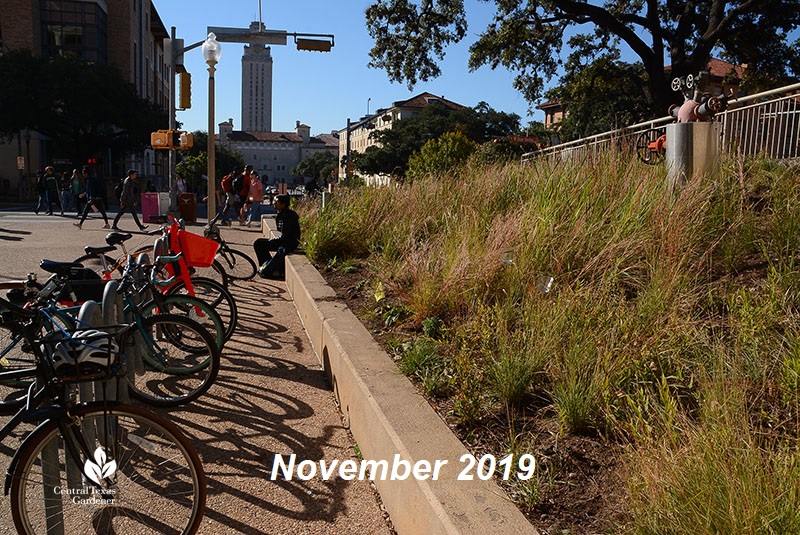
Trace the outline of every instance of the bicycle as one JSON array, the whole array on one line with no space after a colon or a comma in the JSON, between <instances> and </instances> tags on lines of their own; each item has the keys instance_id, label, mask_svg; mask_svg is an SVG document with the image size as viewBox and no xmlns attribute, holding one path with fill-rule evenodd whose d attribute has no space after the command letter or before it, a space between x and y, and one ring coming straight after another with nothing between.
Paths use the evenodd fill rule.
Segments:
<instances>
[{"instance_id":1,"label":"bicycle","mask_svg":"<svg viewBox=\"0 0 800 535\"><path fill-rule=\"evenodd\" d=\"M5 494L10 496L12 517L18 533L74 533L90 530L112 533L197 533L204 514L207 490L206 476L196 451L178 427L154 413L108 399L108 382L122 373L126 365L126 355L122 350L136 330L133 324L111 331L41 333L48 314L42 309L24 309L0 297L0 312L3 324L10 323L21 329L26 344L34 355L33 382L26 395L25 405L0 428L0 441L4 440L23 422L39 423L14 454L8 469L5 484ZM78 402L78 390L90 381L101 384L101 401ZM0 371L0 382L10 372Z\"/></svg>"},{"instance_id":2,"label":"bicycle","mask_svg":"<svg viewBox=\"0 0 800 535\"><path fill-rule=\"evenodd\" d=\"M217 214L204 228L204 237L214 240L220 244L216 258L222 266L228 278L232 280L249 280L255 277L258 268L254 260L244 252L231 248L227 242L223 239L217 225L220 214Z\"/></svg>"},{"instance_id":3,"label":"bicycle","mask_svg":"<svg viewBox=\"0 0 800 535\"><path fill-rule=\"evenodd\" d=\"M169 407L185 404L197 399L211 387L218 374L221 359L220 346L220 328L216 328L217 339L213 337L203 325L187 316L161 313L150 316L158 304L155 300L141 307L137 302L132 280L126 280L124 286L117 287L116 281L111 281L105 291L120 292L122 301L122 309L130 318L137 336L133 342L133 358L126 376L128 391L133 398L151 405ZM54 274L29 303L30 307L44 311L50 323L43 323L44 330L55 331L81 324L76 318L77 307L60 308L57 297L71 292L68 274L75 264L42 261L41 266ZM30 365L30 348L18 345L22 339L19 326L9 321L4 327L9 329L12 337L4 348L0 349L2 355L13 352L14 362L7 360L10 368L21 369L12 381L0 382L0 392L4 393L0 405L0 412L21 402L19 390L32 380ZM166 303L176 301L184 305L192 300L165 298ZM16 285L23 287L30 282L22 281ZM2 283L0 289L16 283Z\"/></svg>"},{"instance_id":4,"label":"bicycle","mask_svg":"<svg viewBox=\"0 0 800 535\"><path fill-rule=\"evenodd\" d=\"M87 246L83 249L85 254L73 260L96 272L105 280L110 280L117 276L121 276L124 270L127 259L129 253L125 247L124 242L134 237L132 233L112 232L106 235L105 240L108 245L100 247ZM215 259L211 263L209 270L202 272L208 274L227 288L228 284L228 279L225 269L220 262ZM153 255L154 245L144 245L136 248L132 254L136 256L143 254ZM123 254L116 258L108 255L115 250L119 247ZM163 232L163 228L147 233L152 236ZM188 266L192 274L197 271L197 266Z\"/></svg>"},{"instance_id":5,"label":"bicycle","mask_svg":"<svg viewBox=\"0 0 800 535\"><path fill-rule=\"evenodd\" d=\"M161 278L167 280L177 276L172 284L161 288L162 293L169 295L186 295L200 298L212 306L221 318L225 327L224 332L224 340L229 340L232 336L238 321L238 310L233 296L224 284L215 279L197 276L192 273L193 265L198 265L198 260L194 258L188 260L184 256L169 264ZM123 274L126 264L112 259L105 253L115 250L118 245L128 254L123 243L133 236L128 233L110 233L105 237L109 247L96 248L87 246L85 255L74 261L90 266L93 272L100 271L104 280L110 280L113 273ZM162 227L158 232L165 234L151 247L138 248L137 254L169 255L169 251L184 252L185 247L177 237L180 229L179 222L173 219L173 224ZM222 275L218 277L227 282L228 278L221 267L213 270L216 274L222 271Z\"/></svg>"},{"instance_id":6,"label":"bicycle","mask_svg":"<svg viewBox=\"0 0 800 535\"><path fill-rule=\"evenodd\" d=\"M215 307L201 298L179 293L165 294L160 291L160 286L166 285L157 277L164 265L178 260L178 254L173 256L157 257L154 265L150 266L142 259L135 261L130 257L122 276L119 292L131 292L132 297L145 303L137 307L139 312L146 316L158 313L170 313L187 316L206 327L215 339L220 350L232 336L235 329L235 322L229 322L230 314L223 318ZM149 277L147 273L148 267L151 271ZM167 287L172 282L166 282ZM219 307L224 311L226 307Z\"/></svg>"}]
</instances>

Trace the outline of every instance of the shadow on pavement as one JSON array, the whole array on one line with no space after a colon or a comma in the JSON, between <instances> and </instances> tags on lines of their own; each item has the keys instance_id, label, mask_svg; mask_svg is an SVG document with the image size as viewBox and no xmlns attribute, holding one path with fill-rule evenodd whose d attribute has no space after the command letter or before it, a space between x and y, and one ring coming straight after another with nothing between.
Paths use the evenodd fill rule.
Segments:
<instances>
[{"instance_id":1,"label":"shadow on pavement","mask_svg":"<svg viewBox=\"0 0 800 535\"><path fill-rule=\"evenodd\" d=\"M280 473L274 481L270 480L275 454L282 454L286 463L290 454L295 453L297 462L326 460L354 458L349 436L335 407L330 387L306 338L284 286L259 279L231 286L239 309L239 328L224 350L222 367L216 383L209 392L182 412L170 412L168 416L192 438L203 461L209 480L205 529L211 529L207 522L212 521L238 533L284 533L294 531L276 526L278 517L295 521L318 522L329 526L348 511L345 501L346 487L356 484L369 486L368 482L344 481L336 476L325 482L319 474L305 482L294 477L290 482ZM322 415L317 408L321 403L326 407Z\"/></svg>"}]
</instances>

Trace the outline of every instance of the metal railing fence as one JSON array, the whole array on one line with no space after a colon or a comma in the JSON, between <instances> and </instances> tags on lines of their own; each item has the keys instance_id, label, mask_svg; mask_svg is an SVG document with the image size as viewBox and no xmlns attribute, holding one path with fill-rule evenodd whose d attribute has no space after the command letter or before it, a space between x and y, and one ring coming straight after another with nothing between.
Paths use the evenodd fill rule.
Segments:
<instances>
[{"instance_id":1,"label":"metal railing fence","mask_svg":"<svg viewBox=\"0 0 800 535\"><path fill-rule=\"evenodd\" d=\"M729 101L727 110L715 116L714 120L720 124L720 147L722 151L748 156L761 155L777 159L787 159L800 158L800 84L794 84L760 93L746 96ZM665 131L665 125L675 121L674 117L666 116L608 132L522 154L522 163L544 156L556 156L565 157L590 151L623 150L637 150L648 139L652 140ZM639 136L652 130L648 136Z\"/></svg>"}]
</instances>

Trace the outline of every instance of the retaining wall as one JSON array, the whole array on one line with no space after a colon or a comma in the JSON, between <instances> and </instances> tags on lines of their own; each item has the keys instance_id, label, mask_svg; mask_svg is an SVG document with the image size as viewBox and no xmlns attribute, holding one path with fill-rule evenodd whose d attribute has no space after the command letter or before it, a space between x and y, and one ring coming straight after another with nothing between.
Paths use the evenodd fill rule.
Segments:
<instances>
[{"instance_id":1,"label":"retaining wall","mask_svg":"<svg viewBox=\"0 0 800 535\"><path fill-rule=\"evenodd\" d=\"M400 460L424 470L429 463L432 470L438 462L441 467L437 479L419 479L411 475L405 479L377 478L375 484L399 534L537 534L536 530L493 480L482 481L477 477L475 468L466 472L473 480L457 480L467 464L461 459L470 453L408 380L399 371L389 355L380 347L360 321L336 296L320 274L302 254L291 254L286 259L286 283L309 338L332 387L345 419L365 460L386 460L390 468ZM261 230L268 236L274 232L274 219L264 217Z\"/></svg>"}]
</instances>

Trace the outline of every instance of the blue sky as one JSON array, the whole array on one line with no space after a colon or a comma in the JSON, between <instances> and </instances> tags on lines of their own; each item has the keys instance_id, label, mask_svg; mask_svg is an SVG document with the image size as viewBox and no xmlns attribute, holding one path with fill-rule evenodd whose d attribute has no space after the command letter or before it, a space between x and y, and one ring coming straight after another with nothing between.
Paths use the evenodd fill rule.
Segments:
<instances>
[{"instance_id":1,"label":"blue sky","mask_svg":"<svg viewBox=\"0 0 800 535\"><path fill-rule=\"evenodd\" d=\"M543 121L545 115L537 109L532 116L527 113L528 104L512 86L513 76L507 70L484 67L471 74L467 68L468 48L491 20L494 4L466 0L469 27L467 39L458 45L449 47L445 59L441 64L443 74L434 80L417 84L411 92L404 84L390 83L385 72L367 67L372 41L366 30L364 12L371 0L300 0L296 1L262 0L262 19L268 29L302 33L335 34L335 45L330 53L297 51L290 37L286 46L272 46L273 66L273 106L272 129L276 131L293 131L297 120L310 126L315 135L345 128L348 117L354 120L379 108L389 107L394 102L427 91L467 106L474 106L483 100L496 110L520 115L523 127L531 120ZM177 37L184 39L186 45L204 40L209 26L247 28L252 21L258 20L259 0L153 0L168 32L175 25ZM244 44L223 43L222 55L216 71L216 123L233 117L235 130L241 127L241 60ZM192 75L192 109L178 112L177 119L187 131L208 130L208 72L198 47L186 53L183 63Z\"/></svg>"}]
</instances>

